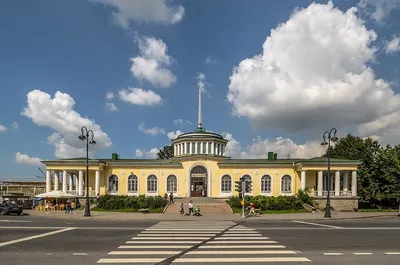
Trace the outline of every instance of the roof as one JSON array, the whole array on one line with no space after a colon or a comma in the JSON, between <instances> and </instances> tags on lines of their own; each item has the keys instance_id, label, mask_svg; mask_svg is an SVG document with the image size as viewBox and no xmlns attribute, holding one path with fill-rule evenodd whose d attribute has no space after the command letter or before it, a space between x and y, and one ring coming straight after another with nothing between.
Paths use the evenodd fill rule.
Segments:
<instances>
[{"instance_id":1,"label":"roof","mask_svg":"<svg viewBox=\"0 0 400 265\"><path fill-rule=\"evenodd\" d=\"M197 138L215 138L221 140L225 140L222 135L216 133L210 132L208 132L203 129L197 129L197 130L192 132L184 133L178 136L175 140L178 140L190 138L196 139Z\"/></svg>"}]
</instances>

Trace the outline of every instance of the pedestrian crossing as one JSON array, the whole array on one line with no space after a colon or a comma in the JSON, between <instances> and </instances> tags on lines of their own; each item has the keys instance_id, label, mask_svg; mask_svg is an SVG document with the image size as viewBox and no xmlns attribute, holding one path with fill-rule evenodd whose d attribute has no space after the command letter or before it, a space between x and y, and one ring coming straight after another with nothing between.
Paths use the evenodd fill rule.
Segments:
<instances>
[{"instance_id":1,"label":"pedestrian crossing","mask_svg":"<svg viewBox=\"0 0 400 265\"><path fill-rule=\"evenodd\" d=\"M107 257L101 259L96 263L105 264L156 264L161 263L178 265L189 264L193 265L202 263L223 264L240 263L244 262L253 264L272 263L290 263L307 262L312 261L305 257L301 257L297 251L289 250L283 245L260 234L254 229L241 225L237 225L233 222L225 221L200 221L188 221L180 222L162 221L148 228L128 241L117 249L108 253Z\"/></svg>"}]
</instances>

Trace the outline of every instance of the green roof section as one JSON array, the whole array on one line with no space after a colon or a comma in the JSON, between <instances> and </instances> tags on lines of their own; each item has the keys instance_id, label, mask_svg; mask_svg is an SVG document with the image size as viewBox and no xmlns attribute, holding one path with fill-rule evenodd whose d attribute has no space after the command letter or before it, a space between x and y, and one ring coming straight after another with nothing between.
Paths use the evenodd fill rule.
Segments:
<instances>
[{"instance_id":1,"label":"green roof section","mask_svg":"<svg viewBox=\"0 0 400 265\"><path fill-rule=\"evenodd\" d=\"M226 140L222 137L222 135L216 133L208 132L201 128L200 128L193 132L184 133L178 136L175 140L178 140L188 138L214 138L222 140Z\"/></svg>"}]
</instances>

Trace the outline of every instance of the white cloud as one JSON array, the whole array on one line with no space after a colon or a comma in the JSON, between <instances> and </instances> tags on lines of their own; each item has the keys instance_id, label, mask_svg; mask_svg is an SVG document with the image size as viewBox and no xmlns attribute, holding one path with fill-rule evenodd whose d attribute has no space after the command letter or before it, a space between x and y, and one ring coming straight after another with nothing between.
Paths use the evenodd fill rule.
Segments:
<instances>
[{"instance_id":1,"label":"white cloud","mask_svg":"<svg viewBox=\"0 0 400 265\"><path fill-rule=\"evenodd\" d=\"M290 156L292 158L310 158L320 156L326 151L326 147L321 146L321 141L309 141L301 145L297 144L292 140L288 138L278 137L274 140L264 139L257 137L253 140L251 145L244 147L229 133L225 133L222 134L228 142L226 149L226 155L235 158L268 158L268 152L273 152L278 154L278 158L286 158Z\"/></svg>"},{"instance_id":2,"label":"white cloud","mask_svg":"<svg viewBox=\"0 0 400 265\"><path fill-rule=\"evenodd\" d=\"M142 150L138 149L135 150L135 154L136 158L149 158L153 159L157 157L157 152L158 154L159 150L158 148L153 148L149 150L143 149Z\"/></svg>"},{"instance_id":3,"label":"white cloud","mask_svg":"<svg viewBox=\"0 0 400 265\"><path fill-rule=\"evenodd\" d=\"M179 135L183 134L183 132L179 130L175 130L177 131L172 131L167 134L167 136L169 140L173 140L177 138Z\"/></svg>"},{"instance_id":4,"label":"white cloud","mask_svg":"<svg viewBox=\"0 0 400 265\"><path fill-rule=\"evenodd\" d=\"M399 52L400 50L400 36L396 36L390 41L386 43L385 52L385 53L390 54L390 53Z\"/></svg>"},{"instance_id":5,"label":"white cloud","mask_svg":"<svg viewBox=\"0 0 400 265\"><path fill-rule=\"evenodd\" d=\"M130 88L126 89L123 89L119 91L119 93L120 99L124 101L124 102L128 102L136 105L149 106L162 104L162 98L157 94L151 90L145 90L141 88Z\"/></svg>"},{"instance_id":6,"label":"white cloud","mask_svg":"<svg viewBox=\"0 0 400 265\"><path fill-rule=\"evenodd\" d=\"M19 124L17 122L13 121L10 125L10 127L14 129L18 129L19 128Z\"/></svg>"},{"instance_id":7,"label":"white cloud","mask_svg":"<svg viewBox=\"0 0 400 265\"><path fill-rule=\"evenodd\" d=\"M150 128L146 128L144 123L141 123L138 129L146 134L150 135L155 136L159 134L166 134L165 130L162 128L156 127Z\"/></svg>"},{"instance_id":8,"label":"white cloud","mask_svg":"<svg viewBox=\"0 0 400 265\"><path fill-rule=\"evenodd\" d=\"M168 69L171 65L173 60L167 53L167 46L162 40L151 37L143 37L138 39L140 55L131 59L132 63L131 70L132 74L139 80L146 80L156 87L160 87L164 88L169 87L176 82L176 76Z\"/></svg>"},{"instance_id":9,"label":"white cloud","mask_svg":"<svg viewBox=\"0 0 400 265\"><path fill-rule=\"evenodd\" d=\"M118 108L114 105L116 104L107 102L105 105L105 108L108 110L113 112L118 111Z\"/></svg>"},{"instance_id":10,"label":"white cloud","mask_svg":"<svg viewBox=\"0 0 400 265\"><path fill-rule=\"evenodd\" d=\"M358 4L358 6L362 12L366 14L371 17L371 18L377 22L381 23L386 19L388 18L392 10L394 10L400 8L400 0L361 0Z\"/></svg>"},{"instance_id":11,"label":"white cloud","mask_svg":"<svg viewBox=\"0 0 400 265\"><path fill-rule=\"evenodd\" d=\"M109 100L113 99L114 97L114 93L113 92L110 92L106 93L106 99Z\"/></svg>"},{"instance_id":12,"label":"white cloud","mask_svg":"<svg viewBox=\"0 0 400 265\"><path fill-rule=\"evenodd\" d=\"M198 88L202 91L205 91L205 75L203 73L199 73L197 77L198 82L197 84Z\"/></svg>"},{"instance_id":13,"label":"white cloud","mask_svg":"<svg viewBox=\"0 0 400 265\"><path fill-rule=\"evenodd\" d=\"M5 132L7 129L5 126L0 124L0 133L3 132Z\"/></svg>"},{"instance_id":14,"label":"white cloud","mask_svg":"<svg viewBox=\"0 0 400 265\"><path fill-rule=\"evenodd\" d=\"M122 0L89 0L93 2L98 2L107 5L111 6L114 10L112 14L112 17L115 23L126 29L128 29L131 22L135 21L138 22L151 22L159 24L174 24L180 22L183 18L185 10L181 5L173 6L168 4L168 1L164 0L139 1L133 0L134 1Z\"/></svg>"},{"instance_id":15,"label":"white cloud","mask_svg":"<svg viewBox=\"0 0 400 265\"><path fill-rule=\"evenodd\" d=\"M210 56L207 56L204 62L206 64L213 64L217 63L217 59Z\"/></svg>"},{"instance_id":16,"label":"white cloud","mask_svg":"<svg viewBox=\"0 0 400 265\"><path fill-rule=\"evenodd\" d=\"M247 117L255 128L260 129L280 128L286 131L321 130L333 126L338 127L355 126L369 123L400 110L400 97L392 90L387 82L381 79L375 79L374 71L367 65L374 59L376 49L370 46L376 39L375 32L366 28L363 21L357 18L355 7L343 12L335 8L330 1L327 5L313 3L308 8L296 10L288 21L273 29L263 45L262 54L244 60L234 69L229 87L228 100L233 106L234 115ZM360 133L367 136L364 132Z\"/></svg>"},{"instance_id":17,"label":"white cloud","mask_svg":"<svg viewBox=\"0 0 400 265\"><path fill-rule=\"evenodd\" d=\"M15 162L19 164L26 164L32 166L40 166L44 165L39 161L41 161L43 160L37 157L29 157L28 155L17 152L15 156Z\"/></svg>"},{"instance_id":18,"label":"white cloud","mask_svg":"<svg viewBox=\"0 0 400 265\"><path fill-rule=\"evenodd\" d=\"M182 124L187 123L191 125L192 123L190 121L182 119L177 119L172 122L175 124Z\"/></svg>"},{"instance_id":19,"label":"white cloud","mask_svg":"<svg viewBox=\"0 0 400 265\"><path fill-rule=\"evenodd\" d=\"M55 155L60 158L66 158L85 154L84 150L85 144L77 138L81 133L81 127L85 126L94 132L95 140L98 144L91 146L91 150L96 151L103 150L110 147L112 144L111 140L107 134L102 131L101 127L92 120L86 117L83 117L74 110L75 101L70 95L57 91L53 99L48 93L38 90L33 90L27 94L27 105L23 110L21 114L31 119L36 125L48 127L54 130L57 134L53 134L50 143L54 145L56 150Z\"/></svg>"}]
</instances>

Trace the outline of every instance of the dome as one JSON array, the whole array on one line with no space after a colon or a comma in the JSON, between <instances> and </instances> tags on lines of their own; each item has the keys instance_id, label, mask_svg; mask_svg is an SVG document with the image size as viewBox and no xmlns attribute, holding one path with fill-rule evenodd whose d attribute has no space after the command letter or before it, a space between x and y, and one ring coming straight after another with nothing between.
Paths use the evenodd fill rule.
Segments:
<instances>
[{"instance_id":1,"label":"dome","mask_svg":"<svg viewBox=\"0 0 400 265\"><path fill-rule=\"evenodd\" d=\"M211 132L208 132L202 129L197 129L196 131L192 132L184 133L180 135L175 139L178 140L189 138L193 139L198 138L213 138L217 139L224 140L223 136L222 136L219 134Z\"/></svg>"}]
</instances>

